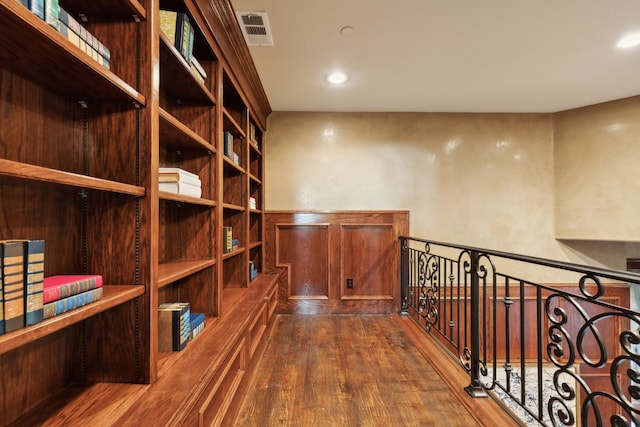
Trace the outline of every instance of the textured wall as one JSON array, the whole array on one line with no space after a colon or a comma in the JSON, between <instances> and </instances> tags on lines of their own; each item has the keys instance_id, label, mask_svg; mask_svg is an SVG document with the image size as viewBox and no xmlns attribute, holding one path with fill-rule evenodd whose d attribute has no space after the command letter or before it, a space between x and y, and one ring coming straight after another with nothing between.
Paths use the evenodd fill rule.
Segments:
<instances>
[{"instance_id":1,"label":"textured wall","mask_svg":"<svg viewBox=\"0 0 640 427\"><path fill-rule=\"evenodd\" d=\"M411 235L415 236L574 262L603 265L611 268L624 269L626 256L636 256L626 243L576 242L558 242L554 236L554 117L547 114L376 113L299 113L275 112L270 116L266 147L266 208L274 210L406 209L410 211Z\"/></svg>"},{"instance_id":2,"label":"textured wall","mask_svg":"<svg viewBox=\"0 0 640 427\"><path fill-rule=\"evenodd\" d=\"M640 241L640 97L617 101L554 114L555 146L556 234L558 238L579 239L596 239L618 241Z\"/></svg>"}]
</instances>

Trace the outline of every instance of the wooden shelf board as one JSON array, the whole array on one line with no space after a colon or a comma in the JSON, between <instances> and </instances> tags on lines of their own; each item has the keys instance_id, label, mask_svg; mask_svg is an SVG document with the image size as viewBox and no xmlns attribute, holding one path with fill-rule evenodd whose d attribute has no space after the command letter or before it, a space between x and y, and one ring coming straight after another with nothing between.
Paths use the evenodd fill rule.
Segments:
<instances>
[{"instance_id":1,"label":"wooden shelf board","mask_svg":"<svg viewBox=\"0 0 640 427\"><path fill-rule=\"evenodd\" d=\"M252 183L259 185L263 184L262 183L260 179L255 176L251 173L249 173L249 177Z\"/></svg>"},{"instance_id":2,"label":"wooden shelf board","mask_svg":"<svg viewBox=\"0 0 640 427\"><path fill-rule=\"evenodd\" d=\"M241 166L233 162L233 160L228 157L227 155L223 156L224 164L225 169L230 169L235 171L235 172L239 174L243 174L247 171Z\"/></svg>"},{"instance_id":3,"label":"wooden shelf board","mask_svg":"<svg viewBox=\"0 0 640 427\"><path fill-rule=\"evenodd\" d=\"M64 3L65 10L70 13L77 16L81 14L85 16L89 22L97 22L116 19L134 19L133 16L138 17L140 21L145 21L147 17L147 13L144 7L136 0L111 0L106 7L107 3L82 0L65 0Z\"/></svg>"},{"instance_id":4,"label":"wooden shelf board","mask_svg":"<svg viewBox=\"0 0 640 427\"><path fill-rule=\"evenodd\" d=\"M133 299L144 294L145 287L141 285L104 285L102 299L45 320L35 325L19 329L15 331L0 336L0 354L5 353L43 337L116 306Z\"/></svg>"},{"instance_id":5,"label":"wooden shelf board","mask_svg":"<svg viewBox=\"0 0 640 427\"><path fill-rule=\"evenodd\" d=\"M223 208L226 210L232 210L240 212L244 212L246 209L245 207L228 203L223 203Z\"/></svg>"},{"instance_id":6,"label":"wooden shelf board","mask_svg":"<svg viewBox=\"0 0 640 427\"><path fill-rule=\"evenodd\" d=\"M212 266L216 263L214 259L204 259L202 260L192 260L176 261L159 264L158 269L158 287L160 288L168 285L178 280L205 269Z\"/></svg>"},{"instance_id":7,"label":"wooden shelf board","mask_svg":"<svg viewBox=\"0 0 640 427\"><path fill-rule=\"evenodd\" d=\"M253 249L262 245L262 242L260 241L257 241L249 243L248 248L249 249Z\"/></svg>"},{"instance_id":8,"label":"wooden shelf board","mask_svg":"<svg viewBox=\"0 0 640 427\"><path fill-rule=\"evenodd\" d=\"M242 138L246 138L246 132L226 108L223 108L223 118L226 126L224 127L229 127L233 128L232 133L239 133Z\"/></svg>"},{"instance_id":9,"label":"wooden shelf board","mask_svg":"<svg viewBox=\"0 0 640 427\"><path fill-rule=\"evenodd\" d=\"M0 176L7 176L55 184L65 185L78 188L98 190L110 192L114 192L136 196L145 196L145 188L143 187L122 183L54 169L23 163L5 159L0 159Z\"/></svg>"},{"instance_id":10,"label":"wooden shelf board","mask_svg":"<svg viewBox=\"0 0 640 427\"><path fill-rule=\"evenodd\" d=\"M212 207L216 206L216 202L212 200L181 195L163 191L159 191L159 198L163 200L167 200L186 203L197 205L200 205Z\"/></svg>"},{"instance_id":11,"label":"wooden shelf board","mask_svg":"<svg viewBox=\"0 0 640 427\"><path fill-rule=\"evenodd\" d=\"M245 248L244 247L240 247L234 251L228 253L224 253L222 256L222 259L225 260L232 258L245 252Z\"/></svg>"},{"instance_id":12,"label":"wooden shelf board","mask_svg":"<svg viewBox=\"0 0 640 427\"><path fill-rule=\"evenodd\" d=\"M165 110L161 108L159 110L161 145L172 148L177 151L194 150L206 150L212 153L216 153L216 148L202 137L193 131Z\"/></svg>"},{"instance_id":13,"label":"wooden shelf board","mask_svg":"<svg viewBox=\"0 0 640 427\"><path fill-rule=\"evenodd\" d=\"M131 102L133 106L143 106L147 103L145 97L113 73L104 67L23 6L17 1L0 1L0 60L5 68L31 81L35 81L52 91L70 99L81 101L109 101ZM28 45L28 60L21 59L24 55ZM48 76L44 80L41 76Z\"/></svg>"}]
</instances>

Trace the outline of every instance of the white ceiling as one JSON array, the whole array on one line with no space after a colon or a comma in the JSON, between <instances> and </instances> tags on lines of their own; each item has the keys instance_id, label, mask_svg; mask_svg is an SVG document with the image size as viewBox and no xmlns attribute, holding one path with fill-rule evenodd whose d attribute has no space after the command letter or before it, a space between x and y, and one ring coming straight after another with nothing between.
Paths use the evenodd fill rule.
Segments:
<instances>
[{"instance_id":1,"label":"white ceiling","mask_svg":"<svg viewBox=\"0 0 640 427\"><path fill-rule=\"evenodd\" d=\"M552 112L640 94L640 47L624 50L615 49L616 41L627 32L640 31L640 0L231 0L236 11L267 12L275 46L249 47L273 111L493 112ZM349 83L332 88L322 78L334 69L345 70L351 77ZM340 34L340 28L350 26L356 30L349 38Z\"/></svg>"}]
</instances>

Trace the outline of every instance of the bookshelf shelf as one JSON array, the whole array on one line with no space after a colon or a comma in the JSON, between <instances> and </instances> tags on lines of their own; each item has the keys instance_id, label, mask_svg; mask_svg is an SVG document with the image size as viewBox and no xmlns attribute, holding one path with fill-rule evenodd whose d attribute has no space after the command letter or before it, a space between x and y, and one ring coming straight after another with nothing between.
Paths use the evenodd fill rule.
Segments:
<instances>
[{"instance_id":1,"label":"bookshelf shelf","mask_svg":"<svg viewBox=\"0 0 640 427\"><path fill-rule=\"evenodd\" d=\"M229 128L233 132L231 133L236 133L240 136L244 138L246 136L246 132L233 114L225 108L223 108L223 115L225 124L225 128Z\"/></svg>"},{"instance_id":2,"label":"bookshelf shelf","mask_svg":"<svg viewBox=\"0 0 640 427\"><path fill-rule=\"evenodd\" d=\"M145 22L147 13L144 7L136 0L113 0L108 3L91 1L90 3L84 0L65 0L64 5L67 11L72 13L77 16L84 15L88 21L101 20L99 21L119 19L117 20L134 19L138 19Z\"/></svg>"},{"instance_id":3,"label":"bookshelf shelf","mask_svg":"<svg viewBox=\"0 0 640 427\"><path fill-rule=\"evenodd\" d=\"M35 181L50 184L55 184L84 189L88 189L119 193L135 196L144 196L146 191L144 187L136 186L92 177L84 175L57 170L39 166L4 159L0 159L0 176L5 176Z\"/></svg>"},{"instance_id":4,"label":"bookshelf shelf","mask_svg":"<svg viewBox=\"0 0 640 427\"><path fill-rule=\"evenodd\" d=\"M146 98L118 76L98 63L16 1L6 0L0 3L0 58L7 69L28 79L34 81L67 98L80 101L115 102L129 101L132 106L145 106ZM24 46L29 46L29 61L15 61L15 56L24 50Z\"/></svg>"},{"instance_id":5,"label":"bookshelf shelf","mask_svg":"<svg viewBox=\"0 0 640 427\"><path fill-rule=\"evenodd\" d=\"M224 160L224 164L225 170L230 170L236 172L234 173L242 174L247 173L245 169L239 165L233 162L233 160L226 156L222 156Z\"/></svg>"},{"instance_id":6,"label":"bookshelf shelf","mask_svg":"<svg viewBox=\"0 0 640 427\"><path fill-rule=\"evenodd\" d=\"M161 81L173 82L165 86L167 96L182 103L200 103L212 106L215 105L215 97L204 84L197 79L187 62L177 50L169 41L165 35L160 33L161 47L160 53L161 57ZM176 85L176 80L181 83Z\"/></svg>"},{"instance_id":7,"label":"bookshelf shelf","mask_svg":"<svg viewBox=\"0 0 640 427\"><path fill-rule=\"evenodd\" d=\"M184 150L204 150L212 153L216 153L216 147L203 138L165 110L160 108L159 112L160 122L160 132L163 146L177 151Z\"/></svg>"},{"instance_id":8,"label":"bookshelf shelf","mask_svg":"<svg viewBox=\"0 0 640 427\"><path fill-rule=\"evenodd\" d=\"M230 204L231 203L224 203L223 206L224 209L230 211L244 212L247 209L243 206Z\"/></svg>"},{"instance_id":9,"label":"bookshelf shelf","mask_svg":"<svg viewBox=\"0 0 640 427\"><path fill-rule=\"evenodd\" d=\"M188 276L212 266L215 265L216 261L212 259L205 259L201 260L189 260L177 261L159 264L158 271L158 286L161 288Z\"/></svg>"},{"instance_id":10,"label":"bookshelf shelf","mask_svg":"<svg viewBox=\"0 0 640 427\"><path fill-rule=\"evenodd\" d=\"M160 191L159 194L159 198L163 200L172 201L191 204L196 205L215 207L217 203L213 200L180 195L168 192Z\"/></svg>"},{"instance_id":11,"label":"bookshelf shelf","mask_svg":"<svg viewBox=\"0 0 640 427\"><path fill-rule=\"evenodd\" d=\"M55 332L68 327L73 324L86 319L144 294L144 287L132 285L104 285L103 296L100 300L91 303L76 309L64 313L43 321L35 325L17 330L8 334L0 335L0 354L3 354L47 336Z\"/></svg>"}]
</instances>

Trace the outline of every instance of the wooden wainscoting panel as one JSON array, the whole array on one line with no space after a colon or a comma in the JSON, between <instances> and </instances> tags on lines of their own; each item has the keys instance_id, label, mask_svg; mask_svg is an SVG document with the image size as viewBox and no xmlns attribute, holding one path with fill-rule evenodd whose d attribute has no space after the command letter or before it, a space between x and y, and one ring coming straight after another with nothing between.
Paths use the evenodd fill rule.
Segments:
<instances>
[{"instance_id":1,"label":"wooden wainscoting panel","mask_svg":"<svg viewBox=\"0 0 640 427\"><path fill-rule=\"evenodd\" d=\"M400 294L400 276L399 272L400 252L398 236L409 234L409 211L266 211L265 216L265 268L289 267L289 281L279 293L278 313L297 313L314 314L337 313L391 313L399 310ZM346 278L354 278L354 289L347 289Z\"/></svg>"},{"instance_id":2,"label":"wooden wainscoting panel","mask_svg":"<svg viewBox=\"0 0 640 427\"><path fill-rule=\"evenodd\" d=\"M275 231L276 245L276 266L289 266L290 284L288 291L288 298L317 299L328 299L330 294L329 283L329 247L328 224L311 224L307 225L285 224L278 224Z\"/></svg>"},{"instance_id":3,"label":"wooden wainscoting panel","mask_svg":"<svg viewBox=\"0 0 640 427\"><path fill-rule=\"evenodd\" d=\"M393 286L398 275L396 259L398 255L395 244L396 240L392 224L340 224L341 236L341 262L340 299L393 299Z\"/></svg>"}]
</instances>

